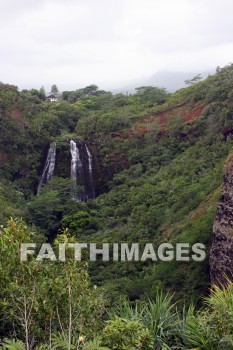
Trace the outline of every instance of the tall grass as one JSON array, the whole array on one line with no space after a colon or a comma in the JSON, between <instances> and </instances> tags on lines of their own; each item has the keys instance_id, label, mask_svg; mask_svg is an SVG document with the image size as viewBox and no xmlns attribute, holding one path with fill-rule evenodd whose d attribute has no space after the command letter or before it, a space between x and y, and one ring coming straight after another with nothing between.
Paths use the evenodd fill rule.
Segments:
<instances>
[{"instance_id":1,"label":"tall grass","mask_svg":"<svg viewBox=\"0 0 233 350\"><path fill-rule=\"evenodd\" d=\"M179 350L183 349L210 350L233 350L233 283L228 281L228 287L213 287L209 296L204 299L205 306L200 310L196 311L193 305L189 306L186 310L185 306L182 311L178 311L176 304L172 300L172 296L158 292L154 301L150 300L146 303L140 303L133 307L129 302L125 301L120 306L117 311L117 316L127 320L138 321L146 328L150 330L154 340L154 350L169 349Z\"/></svg>"},{"instance_id":2,"label":"tall grass","mask_svg":"<svg viewBox=\"0 0 233 350\"><path fill-rule=\"evenodd\" d=\"M133 307L128 301L124 301L118 308L115 313L113 312L110 316L116 316L121 318L125 320L134 321L139 321L145 328L149 329L153 336L154 342L154 349L170 349L169 343L177 337L179 329L180 323L181 322L178 313L176 305L172 300L172 296L170 296L161 292L157 292L156 296L155 301L150 300L146 303L138 303Z\"/></svg>"}]
</instances>

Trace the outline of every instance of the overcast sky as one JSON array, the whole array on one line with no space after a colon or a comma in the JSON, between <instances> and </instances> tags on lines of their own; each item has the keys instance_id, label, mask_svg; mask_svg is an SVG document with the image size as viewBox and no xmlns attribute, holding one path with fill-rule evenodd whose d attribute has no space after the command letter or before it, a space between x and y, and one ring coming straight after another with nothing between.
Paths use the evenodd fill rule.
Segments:
<instances>
[{"instance_id":1,"label":"overcast sky","mask_svg":"<svg viewBox=\"0 0 233 350\"><path fill-rule=\"evenodd\" d=\"M217 65L224 66L233 60L233 0L227 0L47 0L0 0L0 81L17 85L21 88L39 88L43 85L47 87L55 83L60 89L77 88L94 83L103 88L116 87L135 79L148 78L159 70L199 72L213 70Z\"/></svg>"}]
</instances>

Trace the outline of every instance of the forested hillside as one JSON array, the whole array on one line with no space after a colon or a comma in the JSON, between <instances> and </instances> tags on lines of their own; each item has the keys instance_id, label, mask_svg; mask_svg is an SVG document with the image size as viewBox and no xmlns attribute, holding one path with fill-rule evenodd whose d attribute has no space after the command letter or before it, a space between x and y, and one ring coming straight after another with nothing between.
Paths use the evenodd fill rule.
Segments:
<instances>
[{"instance_id":1,"label":"forested hillside","mask_svg":"<svg viewBox=\"0 0 233 350\"><path fill-rule=\"evenodd\" d=\"M217 70L215 74L202 81L194 78L187 82L187 87L172 94L161 88L148 86L138 88L134 95L114 94L101 90L95 84L75 91L65 91L58 102L48 102L43 92L35 89L19 91L16 86L0 83L0 223L2 227L2 242L12 242L12 262L4 262L5 274L1 277L4 284L1 308L4 320L0 330L1 334L11 337L16 327L15 336L22 340L25 329L31 334L26 334L27 349L35 347L36 342L48 343L49 336L45 339L43 331L57 333L62 328L64 339L53 338L55 349L64 348L58 343L67 340L71 345L71 333L88 336L92 330L96 334L102 332L110 304L115 306L117 311L106 326L100 343L104 346L99 349L169 349L172 343L174 349L187 349L193 346L203 349L219 349L217 342L207 347L203 345L209 334L203 335L203 344L198 343L191 331L193 323L200 334L207 326L202 324L202 320L209 317L214 325L218 306L216 301L220 294L230 303L228 292L217 290L212 298L208 299L210 309L204 314L199 313L196 321L191 307L187 316L189 324L183 335L177 336L181 329L171 331L171 325L179 319L174 306L168 296L164 297L160 291L171 293L178 306L189 305L191 300L201 305L203 296L207 296L210 288L209 265L208 261L214 217L223 179L223 167L227 157L232 152L233 138L233 64ZM165 241L174 244L181 242L192 244L200 242L206 245L207 258L202 262L151 261L119 262L83 262L76 268L70 260L64 269L60 263L56 267L41 263L39 269L33 259L29 268L18 267L14 249L24 239L28 242L49 242L55 244L62 242L130 243L139 242L142 246L149 242L157 246ZM155 304L145 304L148 297L152 300L160 298L161 308L167 309L167 338L155 328L150 329L148 318ZM74 159L70 146L75 147L81 158L83 179L73 179L70 165ZM56 159L52 175L39 186L51 147L56 147ZM135 335L136 343L124 346L116 341L116 333L123 329L127 340L127 328ZM81 318L82 322L70 333L64 330L71 329L69 309L66 304L67 299L73 305L75 319ZM33 310L32 324L38 324L34 328L23 319L23 310ZM23 302L9 309L9 293ZM23 293L24 284L30 281L30 275L36 278L27 293ZM138 310L121 300L127 297L131 303L139 299ZM79 339L78 349L97 349L97 343L84 348ZM16 269L21 279L9 279ZM1 256L8 256L2 244ZM53 297L48 301L48 287ZM30 291L35 294L35 299L30 299ZM126 322L126 309L131 318ZM81 295L81 299L76 300L74 294ZM43 278L47 280L48 285L42 283ZM64 320L59 320L59 315L64 315ZM63 291L64 284L70 287Z\"/></svg>"}]
</instances>

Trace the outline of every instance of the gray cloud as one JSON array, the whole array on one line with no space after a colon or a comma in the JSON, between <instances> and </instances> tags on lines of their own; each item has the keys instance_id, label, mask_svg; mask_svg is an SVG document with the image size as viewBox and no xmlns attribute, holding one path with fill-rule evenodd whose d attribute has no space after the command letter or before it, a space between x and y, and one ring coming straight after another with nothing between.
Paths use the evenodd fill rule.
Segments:
<instances>
[{"instance_id":1,"label":"gray cloud","mask_svg":"<svg viewBox=\"0 0 233 350\"><path fill-rule=\"evenodd\" d=\"M206 0L77 0L42 0L38 1L30 0L9 0L0 4L0 80L17 84L21 87L36 86L57 83L61 88L67 86L78 87L91 83L97 83L104 87L117 85L124 81L142 77L148 77L159 70L180 71L202 71L210 70L219 65L224 65L231 61L233 49L233 26L232 15L233 5L231 0L214 1Z\"/></svg>"}]
</instances>

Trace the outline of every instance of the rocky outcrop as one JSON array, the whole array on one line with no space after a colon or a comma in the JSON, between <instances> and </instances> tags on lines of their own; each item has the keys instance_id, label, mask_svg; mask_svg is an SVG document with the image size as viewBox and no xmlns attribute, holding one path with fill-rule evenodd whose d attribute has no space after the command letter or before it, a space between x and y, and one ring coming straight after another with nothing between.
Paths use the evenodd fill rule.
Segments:
<instances>
[{"instance_id":1,"label":"rocky outcrop","mask_svg":"<svg viewBox=\"0 0 233 350\"><path fill-rule=\"evenodd\" d=\"M211 250L210 255L210 264L211 282L215 285L222 286L226 285L228 279L233 280L233 153L228 158L226 162L224 176L224 181L221 196L217 208L215 220L213 228L213 238Z\"/></svg>"}]
</instances>

